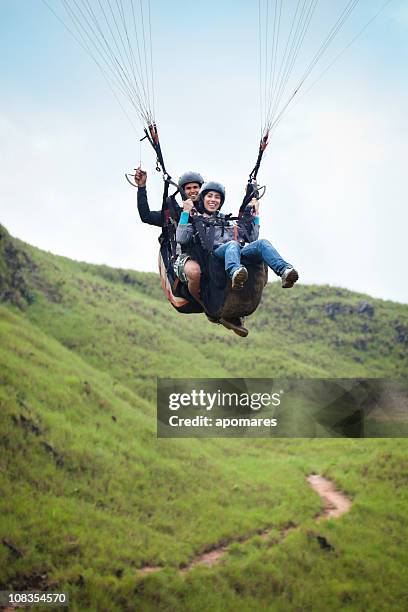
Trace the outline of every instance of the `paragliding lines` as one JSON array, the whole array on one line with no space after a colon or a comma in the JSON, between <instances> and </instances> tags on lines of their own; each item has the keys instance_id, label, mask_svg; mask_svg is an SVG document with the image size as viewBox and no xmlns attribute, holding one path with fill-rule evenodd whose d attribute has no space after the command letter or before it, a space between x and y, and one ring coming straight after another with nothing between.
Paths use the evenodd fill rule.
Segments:
<instances>
[{"instance_id":1,"label":"paragliding lines","mask_svg":"<svg viewBox=\"0 0 408 612\"><path fill-rule=\"evenodd\" d=\"M279 121L283 119L290 111L293 108L299 103L324 76L340 58L357 40L393 0L387 0L370 19L347 44L321 72L319 75L308 87L292 106L288 108L289 104L287 104L280 114Z\"/></svg>"},{"instance_id":2,"label":"paragliding lines","mask_svg":"<svg viewBox=\"0 0 408 612\"><path fill-rule=\"evenodd\" d=\"M299 2L293 19L290 33L283 56L282 65L278 75L276 88L269 102L268 113L269 120L267 126L270 131L273 121L273 119L278 109L285 92L291 74L313 15L314 10L318 0L313 0L308 7L306 1L304 1L296 24L297 13L299 8ZM296 23L294 32L292 31Z\"/></svg>"},{"instance_id":3,"label":"paragliding lines","mask_svg":"<svg viewBox=\"0 0 408 612\"><path fill-rule=\"evenodd\" d=\"M150 0L139 0L139 16L135 8L133 0L97 0L93 3L89 0L59 0L62 11L72 26L66 24L64 19L53 9L47 1L43 0L44 3L66 28L96 64L118 100L117 91L130 105L145 128L155 123L154 108L153 63ZM120 101L119 104L133 126L133 122Z\"/></svg>"},{"instance_id":4,"label":"paragliding lines","mask_svg":"<svg viewBox=\"0 0 408 612\"><path fill-rule=\"evenodd\" d=\"M269 5L269 0L259 0L258 11L258 19L260 43L260 87L262 135L271 134L286 112L291 103L349 17L356 7L360 0L348 0L340 14L312 57L295 82L295 85L288 94L288 86L296 71L298 60L315 15L319 0L298 0L293 3L274 0L274 6L272 10ZM289 8L292 4L295 8L290 16ZM273 32L269 43L269 30Z\"/></svg>"},{"instance_id":5,"label":"paragliding lines","mask_svg":"<svg viewBox=\"0 0 408 612\"><path fill-rule=\"evenodd\" d=\"M260 115L260 137L262 137L263 125L264 125L263 114L263 98L262 87L263 83L262 78L262 32L261 9L261 0L258 0L258 20L259 42L259 93Z\"/></svg>"}]
</instances>

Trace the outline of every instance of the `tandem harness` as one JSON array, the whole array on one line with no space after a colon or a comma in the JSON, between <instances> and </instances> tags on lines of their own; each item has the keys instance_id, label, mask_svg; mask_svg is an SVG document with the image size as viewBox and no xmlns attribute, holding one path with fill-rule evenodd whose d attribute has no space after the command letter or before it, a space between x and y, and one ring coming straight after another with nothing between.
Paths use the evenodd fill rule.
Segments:
<instances>
[{"instance_id":1,"label":"tandem harness","mask_svg":"<svg viewBox=\"0 0 408 612\"><path fill-rule=\"evenodd\" d=\"M241 217L234 217L230 214L223 216L216 216L208 217L201 215L194 215L191 220L194 230L194 240L196 244L198 243L205 252L210 253L214 252L214 244L216 229L220 227L220 234L222 238L227 230L231 235L231 240L235 240L243 246L246 242L249 243L253 225L253 217L250 208L245 209Z\"/></svg>"},{"instance_id":2,"label":"tandem harness","mask_svg":"<svg viewBox=\"0 0 408 612\"><path fill-rule=\"evenodd\" d=\"M252 313L259 303L266 276L263 264L244 262L248 267L249 275L246 291L238 293L231 291L231 283L225 269L225 263L214 254L214 237L221 238L228 230L228 238L235 239L241 244L249 242L253 226L253 217L249 206L241 219L229 215L221 217L207 217L200 215L192 216L191 221L194 230L190 253L194 260L199 263L201 271L200 287L201 299L204 305L206 314L216 321L225 314L227 318L245 316ZM233 227L231 221L235 222Z\"/></svg>"}]
</instances>

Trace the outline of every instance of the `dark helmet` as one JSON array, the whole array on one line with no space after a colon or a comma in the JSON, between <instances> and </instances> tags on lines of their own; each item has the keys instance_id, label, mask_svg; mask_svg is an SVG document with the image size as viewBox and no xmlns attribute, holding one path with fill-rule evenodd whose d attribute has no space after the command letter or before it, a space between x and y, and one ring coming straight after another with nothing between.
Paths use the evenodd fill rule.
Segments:
<instances>
[{"instance_id":1,"label":"dark helmet","mask_svg":"<svg viewBox=\"0 0 408 612\"><path fill-rule=\"evenodd\" d=\"M218 210L220 210L224 203L225 199L225 187L220 183L213 181L205 183L200 187L198 206L195 207L201 212L204 212L205 208L204 207L204 196L211 191L214 191L219 193L221 197L221 202L220 206Z\"/></svg>"},{"instance_id":2,"label":"dark helmet","mask_svg":"<svg viewBox=\"0 0 408 612\"><path fill-rule=\"evenodd\" d=\"M178 187L183 188L186 184L191 183L198 183L200 186L203 185L204 181L203 177L197 172L191 171L187 171L181 175L178 182Z\"/></svg>"}]
</instances>

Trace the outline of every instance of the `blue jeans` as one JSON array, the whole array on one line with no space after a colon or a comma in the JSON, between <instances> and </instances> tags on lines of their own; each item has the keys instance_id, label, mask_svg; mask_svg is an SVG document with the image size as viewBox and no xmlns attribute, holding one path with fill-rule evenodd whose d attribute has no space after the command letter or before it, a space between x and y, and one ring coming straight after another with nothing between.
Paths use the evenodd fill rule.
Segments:
<instances>
[{"instance_id":1,"label":"blue jeans","mask_svg":"<svg viewBox=\"0 0 408 612\"><path fill-rule=\"evenodd\" d=\"M231 278L233 274L241 265L241 256L245 256L249 261L258 262L264 261L278 276L282 276L283 272L292 265L285 261L268 240L260 239L241 247L239 243L235 241L230 241L219 246L214 251L214 255L218 258L225 261L225 270Z\"/></svg>"}]
</instances>

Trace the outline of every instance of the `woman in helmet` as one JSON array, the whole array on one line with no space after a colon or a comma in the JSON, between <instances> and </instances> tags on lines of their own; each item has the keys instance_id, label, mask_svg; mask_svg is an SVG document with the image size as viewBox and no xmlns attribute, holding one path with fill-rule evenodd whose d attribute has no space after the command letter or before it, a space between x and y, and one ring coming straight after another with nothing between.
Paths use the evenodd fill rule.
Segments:
<instances>
[{"instance_id":1,"label":"woman in helmet","mask_svg":"<svg viewBox=\"0 0 408 612\"><path fill-rule=\"evenodd\" d=\"M184 202L183 211L180 218L179 224L181 223L183 227L177 229L176 236L179 244L183 244L183 248L187 248L190 242L194 232L193 225L189 222L190 214L194 215L194 218L197 222L197 216L212 217L214 221L223 220L225 216L219 210L224 202L225 196L225 191L223 185L213 182L205 184L205 191L203 186L200 190L200 196L195 204L190 198ZM227 328L233 330L238 336L245 337L248 335L248 331L242 324L241 318L237 317L233 319L217 318L213 318L207 314L207 318L214 323L220 323ZM233 227L228 221L223 225L226 232L231 231ZM221 230L218 228L216 239ZM230 235L232 240L233 234Z\"/></svg>"},{"instance_id":2,"label":"woman in helmet","mask_svg":"<svg viewBox=\"0 0 408 612\"><path fill-rule=\"evenodd\" d=\"M210 182L202 185L200 192L196 209L204 217L212 217L212 222L207 224L210 229L206 230L201 229L200 239L202 246L224 262L225 270L231 281L232 290L241 290L248 277L247 269L241 264L241 256L245 256L248 261L265 262L282 280L282 288L291 288L300 276L292 265L284 260L268 240L258 239L259 233L259 217L258 213L259 201L256 202L255 213L246 228L243 224L230 222L219 212L225 200L225 187L219 183ZM193 220L190 220L190 214L193 208L192 200L186 200L184 205L176 235L178 243L185 246L192 240L195 232ZM217 223L217 218L226 220Z\"/></svg>"}]
</instances>

